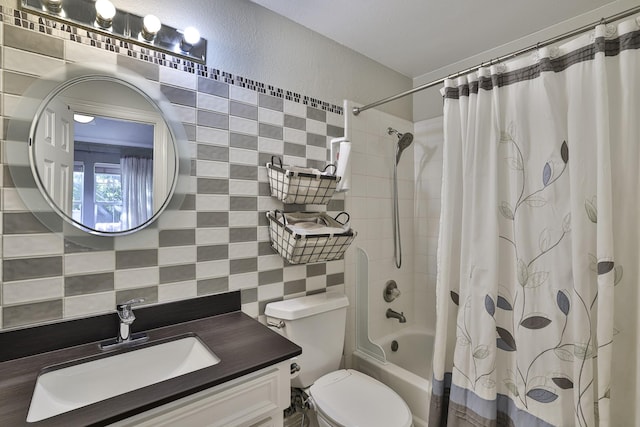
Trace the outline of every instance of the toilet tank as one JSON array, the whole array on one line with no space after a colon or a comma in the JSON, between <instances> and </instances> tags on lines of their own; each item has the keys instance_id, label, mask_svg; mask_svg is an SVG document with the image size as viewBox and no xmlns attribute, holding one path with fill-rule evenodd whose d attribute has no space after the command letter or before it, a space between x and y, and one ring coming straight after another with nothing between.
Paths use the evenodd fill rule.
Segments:
<instances>
[{"instance_id":1,"label":"toilet tank","mask_svg":"<svg viewBox=\"0 0 640 427\"><path fill-rule=\"evenodd\" d=\"M333 293L323 293L266 304L265 313L269 321L282 320L285 325L277 331L302 348L302 353L298 358L297 362L301 369L299 375L292 379L292 386L302 388L310 387L315 380L327 373L337 370L340 364L344 343L348 300L345 295Z\"/></svg>"}]
</instances>

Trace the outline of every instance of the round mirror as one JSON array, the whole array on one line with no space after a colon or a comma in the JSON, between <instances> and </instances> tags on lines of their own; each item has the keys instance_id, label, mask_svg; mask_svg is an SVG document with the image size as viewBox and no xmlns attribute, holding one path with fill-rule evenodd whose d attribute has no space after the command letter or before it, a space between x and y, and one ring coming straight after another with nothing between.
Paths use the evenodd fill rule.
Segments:
<instances>
[{"instance_id":1,"label":"round mirror","mask_svg":"<svg viewBox=\"0 0 640 427\"><path fill-rule=\"evenodd\" d=\"M28 162L36 185L50 209L78 228L92 234L113 236L132 233L151 224L169 204L175 192L181 167L186 163L180 157L179 143L184 137L182 126L168 119L169 104L155 85L140 77L120 69L113 70L71 66L67 65L63 72L40 80L23 96L22 109L16 116L31 117L27 138ZM24 147L14 145L26 129L24 121L17 120L13 130L10 122L10 140L14 140L13 151ZM32 198L22 185L23 200L29 205ZM31 211L43 211L40 203L32 201ZM22 162L8 160L14 167Z\"/></svg>"}]
</instances>

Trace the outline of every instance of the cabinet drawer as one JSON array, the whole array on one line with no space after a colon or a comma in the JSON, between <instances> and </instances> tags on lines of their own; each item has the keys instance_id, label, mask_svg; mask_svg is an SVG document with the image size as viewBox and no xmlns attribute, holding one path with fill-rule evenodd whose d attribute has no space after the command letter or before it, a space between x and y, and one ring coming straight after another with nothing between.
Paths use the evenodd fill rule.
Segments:
<instances>
[{"instance_id":1,"label":"cabinet drawer","mask_svg":"<svg viewBox=\"0 0 640 427\"><path fill-rule=\"evenodd\" d=\"M263 370L178 400L133 417L115 424L114 426L131 426L158 427L162 426L201 427L205 426L214 427L251 427L255 426L268 427L274 425L274 420L281 417L282 408L288 406L289 402L283 400L284 395L288 399L289 381L287 368L288 364L284 363Z\"/></svg>"}]
</instances>

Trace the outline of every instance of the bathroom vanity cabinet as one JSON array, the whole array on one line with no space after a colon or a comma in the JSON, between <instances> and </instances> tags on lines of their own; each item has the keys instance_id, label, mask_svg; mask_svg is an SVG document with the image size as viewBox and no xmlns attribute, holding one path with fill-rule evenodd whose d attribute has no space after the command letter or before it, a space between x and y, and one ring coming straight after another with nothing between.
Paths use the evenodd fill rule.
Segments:
<instances>
[{"instance_id":1,"label":"bathroom vanity cabinet","mask_svg":"<svg viewBox=\"0 0 640 427\"><path fill-rule=\"evenodd\" d=\"M139 308L136 312L138 331L145 331L149 338L143 347L187 336L195 336L220 359L216 364L112 397L31 423L26 422L36 382L41 373L82 363L103 355L98 344L103 340L116 334L117 321L115 313L45 325L19 330L0 332L0 426L66 427L83 425L142 426L163 426L278 427L283 425L283 410L290 405L290 359L301 354L301 348L259 322L240 311L240 292L225 293ZM113 372L114 383L126 382L128 378L117 378L118 372ZM100 383L90 383L87 391L100 387Z\"/></svg>"},{"instance_id":2,"label":"bathroom vanity cabinet","mask_svg":"<svg viewBox=\"0 0 640 427\"><path fill-rule=\"evenodd\" d=\"M215 427L268 427L283 426L283 412L290 404L289 362L282 362L258 371L153 409L113 424L112 427L154 427L167 426L198 427L206 426Z\"/></svg>"}]
</instances>

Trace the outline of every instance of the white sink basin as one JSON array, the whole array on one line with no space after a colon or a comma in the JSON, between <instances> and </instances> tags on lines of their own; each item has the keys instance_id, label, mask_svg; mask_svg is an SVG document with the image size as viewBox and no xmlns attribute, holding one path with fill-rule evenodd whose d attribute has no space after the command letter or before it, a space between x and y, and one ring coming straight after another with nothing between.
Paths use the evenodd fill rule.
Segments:
<instances>
[{"instance_id":1,"label":"white sink basin","mask_svg":"<svg viewBox=\"0 0 640 427\"><path fill-rule=\"evenodd\" d=\"M220 359L213 353L196 337L191 336L151 346L42 373L37 379L26 422L35 422L97 402L219 363Z\"/></svg>"}]
</instances>

